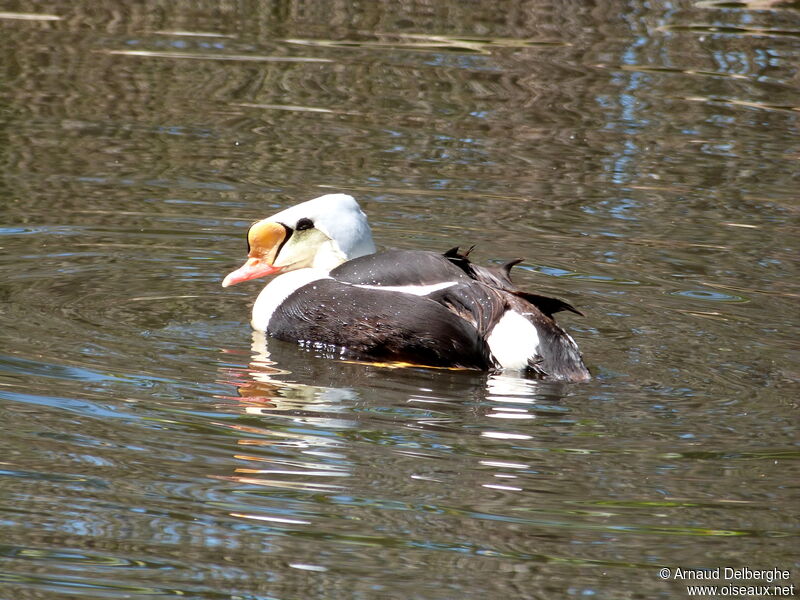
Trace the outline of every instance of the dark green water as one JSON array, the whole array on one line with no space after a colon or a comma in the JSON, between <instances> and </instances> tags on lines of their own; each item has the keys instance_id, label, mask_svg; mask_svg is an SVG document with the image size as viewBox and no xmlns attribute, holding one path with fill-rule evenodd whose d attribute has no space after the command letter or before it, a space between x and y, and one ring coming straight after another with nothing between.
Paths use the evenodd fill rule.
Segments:
<instances>
[{"instance_id":1,"label":"dark green water","mask_svg":"<svg viewBox=\"0 0 800 600\"><path fill-rule=\"evenodd\" d=\"M687 598L686 582L659 579L659 569L735 567L788 570L800 586L798 386L800 125L800 10L797 3L689 1L525 2L130 2L95 0L64 3L2 1L0 9L0 592L1 600L177 597L207 600ZM379 246L441 250L474 244L479 263L525 258L514 276L521 287L567 299L587 314L560 318L581 346L595 379L586 385L551 385L502 376L341 363L251 336L248 313L261 281L222 290L221 278L244 260L246 226L287 206L334 190L355 194L368 214ZM746 585L742 578L707 583Z\"/></svg>"}]
</instances>

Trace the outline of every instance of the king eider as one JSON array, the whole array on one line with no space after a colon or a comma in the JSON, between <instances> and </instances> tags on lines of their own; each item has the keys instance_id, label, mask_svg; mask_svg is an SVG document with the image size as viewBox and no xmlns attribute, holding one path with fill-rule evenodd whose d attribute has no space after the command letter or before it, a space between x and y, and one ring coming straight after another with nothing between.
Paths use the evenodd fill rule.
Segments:
<instances>
[{"instance_id":1,"label":"king eider","mask_svg":"<svg viewBox=\"0 0 800 600\"><path fill-rule=\"evenodd\" d=\"M376 362L401 362L437 367L520 371L537 378L567 381L583 381L591 378L575 342L553 319L553 313L566 310L581 314L564 301L515 289L508 274L519 259L500 267L475 266L457 247L443 254L429 251L389 250L376 253L367 219L354 198L344 194L330 194L299 204L253 224L248 231L248 261L225 277L222 287L269 275L279 274L262 290L253 307L251 326L269 336L333 351L343 358Z\"/></svg>"}]
</instances>

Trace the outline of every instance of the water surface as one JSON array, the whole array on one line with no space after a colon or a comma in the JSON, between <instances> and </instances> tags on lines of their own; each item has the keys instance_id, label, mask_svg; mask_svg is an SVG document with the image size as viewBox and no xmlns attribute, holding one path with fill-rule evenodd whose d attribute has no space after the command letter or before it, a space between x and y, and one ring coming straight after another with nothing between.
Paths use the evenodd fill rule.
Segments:
<instances>
[{"instance_id":1,"label":"water surface","mask_svg":"<svg viewBox=\"0 0 800 600\"><path fill-rule=\"evenodd\" d=\"M147 2L129 5L103 1L60 4L9 1L0 6L0 207L0 491L0 597L6 599L182 597L204 599L420 598L688 598L684 583L658 579L658 569L736 567L798 571L798 245L800 12L792 2L561 2L336 4ZM246 323L261 281L222 290L220 279L244 260L246 226L287 206L334 190L355 194L368 214L379 246L441 250L475 244L475 260L493 265L522 256L514 278L521 287L566 299L587 314L562 316L596 377L586 385L549 384L500 375L345 363L253 335Z\"/></svg>"}]
</instances>

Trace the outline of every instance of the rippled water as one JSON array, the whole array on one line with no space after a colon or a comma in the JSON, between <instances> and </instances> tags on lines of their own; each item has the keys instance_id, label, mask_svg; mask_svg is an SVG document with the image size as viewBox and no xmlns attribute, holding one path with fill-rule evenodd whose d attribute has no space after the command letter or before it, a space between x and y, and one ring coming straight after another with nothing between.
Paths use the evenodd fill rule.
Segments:
<instances>
[{"instance_id":1,"label":"rippled water","mask_svg":"<svg viewBox=\"0 0 800 600\"><path fill-rule=\"evenodd\" d=\"M658 569L735 567L800 571L798 548L798 192L800 180L800 17L797 3L772 1L512 2L489 6L461 2L313 3L97 2L0 4L0 207L0 597L4 599L185 597L203 599L422 598L684 598L685 583L659 580ZM246 226L278 209L333 190L354 193L368 213L380 246L438 249L475 244L479 263L525 257L514 273L519 286L566 299L587 314L559 319L578 341L595 376L590 384L556 385L497 375L342 363L252 335L247 322L260 281L222 290L220 278L244 259Z\"/></svg>"}]
</instances>

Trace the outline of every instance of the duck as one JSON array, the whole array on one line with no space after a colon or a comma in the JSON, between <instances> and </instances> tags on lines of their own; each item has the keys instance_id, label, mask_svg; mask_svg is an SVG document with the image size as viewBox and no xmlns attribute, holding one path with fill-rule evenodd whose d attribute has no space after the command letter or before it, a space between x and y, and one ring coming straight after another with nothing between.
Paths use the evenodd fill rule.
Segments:
<instances>
[{"instance_id":1,"label":"duck","mask_svg":"<svg viewBox=\"0 0 800 600\"><path fill-rule=\"evenodd\" d=\"M346 360L499 372L517 372L536 379L577 382L591 379L576 342L553 318L561 310L583 315L566 301L517 289L510 278L511 268L523 260L516 259L499 266L478 266L469 260L470 249L462 252L458 246L444 252L398 249L376 250L367 217L353 196L336 192L305 201L252 224L247 233L247 261L222 279L223 288L266 276L274 276L258 295L252 309L251 328L271 337L319 350Z\"/></svg>"}]
</instances>

